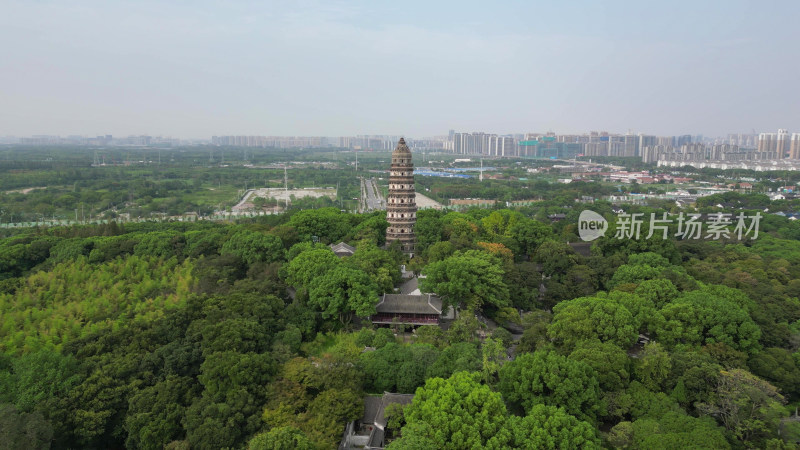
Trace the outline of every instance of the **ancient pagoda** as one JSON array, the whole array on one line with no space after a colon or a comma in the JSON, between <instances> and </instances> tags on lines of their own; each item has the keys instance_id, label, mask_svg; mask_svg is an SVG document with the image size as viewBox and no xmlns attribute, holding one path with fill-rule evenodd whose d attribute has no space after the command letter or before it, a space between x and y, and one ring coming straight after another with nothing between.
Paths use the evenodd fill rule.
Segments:
<instances>
[{"instance_id":1,"label":"ancient pagoda","mask_svg":"<svg viewBox=\"0 0 800 450\"><path fill-rule=\"evenodd\" d=\"M403 138L401 138L392 154L389 182L389 193L387 203L387 220L389 224L386 234L386 242L388 246L395 241L399 241L402 251L413 258L415 245L415 236L414 231L417 209L415 199L415 190L413 170L412 155Z\"/></svg>"}]
</instances>

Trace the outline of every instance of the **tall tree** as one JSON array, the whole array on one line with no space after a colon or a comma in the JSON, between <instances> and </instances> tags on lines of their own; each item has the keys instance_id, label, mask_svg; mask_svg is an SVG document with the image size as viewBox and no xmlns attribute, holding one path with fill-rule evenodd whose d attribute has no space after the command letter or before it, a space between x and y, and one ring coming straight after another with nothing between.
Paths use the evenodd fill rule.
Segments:
<instances>
[{"instance_id":1,"label":"tall tree","mask_svg":"<svg viewBox=\"0 0 800 450\"><path fill-rule=\"evenodd\" d=\"M310 290L308 303L321 311L323 319L336 317L344 324L349 323L353 316L364 318L376 313L375 307L378 302L378 288L373 280L363 271L340 265L313 279L313 286Z\"/></svg>"},{"instance_id":2,"label":"tall tree","mask_svg":"<svg viewBox=\"0 0 800 450\"><path fill-rule=\"evenodd\" d=\"M508 444L510 434L505 425L507 421L506 409L500 394L492 391L488 386L480 384L480 373L459 372L447 379L433 378L426 381L425 386L418 389L412 403L405 411L407 424L402 430L402 437L389 448L409 448L406 442L421 440L425 442L432 442L437 449L500 448ZM424 423L423 427L417 426Z\"/></svg>"},{"instance_id":3,"label":"tall tree","mask_svg":"<svg viewBox=\"0 0 800 450\"><path fill-rule=\"evenodd\" d=\"M334 208L319 208L321 209L306 210L300 211L292 215L289 220L288 224L296 229L298 233L304 241L309 241L314 236L327 243L337 242L345 236L350 230L350 220L353 216L342 213L339 209Z\"/></svg>"},{"instance_id":4,"label":"tall tree","mask_svg":"<svg viewBox=\"0 0 800 450\"><path fill-rule=\"evenodd\" d=\"M506 360L507 356L502 341L492 338L487 338L482 345L483 372L485 383L488 385L493 385L496 381L497 374Z\"/></svg>"},{"instance_id":5,"label":"tall tree","mask_svg":"<svg viewBox=\"0 0 800 450\"><path fill-rule=\"evenodd\" d=\"M785 349L779 348L768 348L756 354L748 361L748 365L753 373L771 382L781 389L781 392L786 396L795 399L800 392L800 353L796 353L794 358L791 352Z\"/></svg>"},{"instance_id":6,"label":"tall tree","mask_svg":"<svg viewBox=\"0 0 800 450\"><path fill-rule=\"evenodd\" d=\"M717 381L716 391L710 400L706 403L698 404L698 409L704 413L716 416L723 426L732 433L736 438L745 443L755 443L771 437L777 435L778 427L781 418L788 414L781 406L785 401L774 386L745 370L739 369L733 369L728 371L721 371Z\"/></svg>"},{"instance_id":7,"label":"tall tree","mask_svg":"<svg viewBox=\"0 0 800 450\"><path fill-rule=\"evenodd\" d=\"M661 345L656 342L650 342L645 345L641 355L635 366L636 377L641 381L644 386L655 392L661 391L661 386L668 376L672 365L672 362L669 353Z\"/></svg>"},{"instance_id":8,"label":"tall tree","mask_svg":"<svg viewBox=\"0 0 800 450\"><path fill-rule=\"evenodd\" d=\"M233 254L239 257L248 264L253 264L257 262L271 262L283 260L285 252L280 238L271 234L267 234L246 230L242 230L235 233L221 246L220 253L228 253Z\"/></svg>"},{"instance_id":9,"label":"tall tree","mask_svg":"<svg viewBox=\"0 0 800 450\"><path fill-rule=\"evenodd\" d=\"M421 280L423 291L436 293L443 298L443 308L452 305L463 309L467 308L471 309L479 308L486 303L498 307L506 306L509 299L508 288L503 280L503 271L499 261L490 255L481 251L472 250L464 252L457 252L453 255L443 260L429 264L424 271L427 277Z\"/></svg>"},{"instance_id":10,"label":"tall tree","mask_svg":"<svg viewBox=\"0 0 800 450\"><path fill-rule=\"evenodd\" d=\"M295 287L303 287L310 288L312 279L336 267L340 264L339 258L328 248L317 247L302 252L292 259L286 267L287 283Z\"/></svg>"},{"instance_id":11,"label":"tall tree","mask_svg":"<svg viewBox=\"0 0 800 450\"><path fill-rule=\"evenodd\" d=\"M127 432L126 446L129 448L160 449L173 440L180 439L186 434L181 422L186 412L186 408L195 397L199 395L200 387L196 381L187 377L170 376L166 379L133 394L129 401L129 408L125 421L125 428Z\"/></svg>"},{"instance_id":12,"label":"tall tree","mask_svg":"<svg viewBox=\"0 0 800 450\"><path fill-rule=\"evenodd\" d=\"M723 343L736 350L752 354L760 349L759 339L762 333L748 313L746 309L728 298L705 290L699 290L686 293L663 307L661 311L665 321L654 328L659 341L669 346L685 343L692 344L706 344Z\"/></svg>"},{"instance_id":13,"label":"tall tree","mask_svg":"<svg viewBox=\"0 0 800 450\"><path fill-rule=\"evenodd\" d=\"M558 277L562 274L566 273L569 268L578 263L579 257L568 244L551 239L546 239L541 243L533 256L533 261L542 265L542 273L547 277Z\"/></svg>"},{"instance_id":14,"label":"tall tree","mask_svg":"<svg viewBox=\"0 0 800 450\"><path fill-rule=\"evenodd\" d=\"M40 412L28 413L18 411L13 405L5 404L0 404L0 441L3 447L10 450L28 450L26 449L44 450L49 449L52 443L53 433L53 428L51 424L46 421Z\"/></svg>"},{"instance_id":15,"label":"tall tree","mask_svg":"<svg viewBox=\"0 0 800 450\"><path fill-rule=\"evenodd\" d=\"M730 445L721 429L708 417L697 418L689 416L680 412L671 411L659 417L655 418L648 417L636 420L632 423L627 421L621 422L612 428L609 437L610 443L616 448L657 449L693 448L700 449L729 449Z\"/></svg>"},{"instance_id":16,"label":"tall tree","mask_svg":"<svg viewBox=\"0 0 800 450\"><path fill-rule=\"evenodd\" d=\"M401 279L401 275L399 267L399 262L394 258L392 253L385 251L370 243L360 243L353 255L345 259L344 263L349 266L365 272L374 280L381 293L386 292L392 292L395 285L399 283Z\"/></svg>"},{"instance_id":17,"label":"tall tree","mask_svg":"<svg viewBox=\"0 0 800 450\"><path fill-rule=\"evenodd\" d=\"M561 408L539 404L534 406L525 417L511 416L508 425L512 433L511 447L523 449L547 449L551 450L579 448L584 449L603 449L595 427L568 414Z\"/></svg>"},{"instance_id":18,"label":"tall tree","mask_svg":"<svg viewBox=\"0 0 800 450\"><path fill-rule=\"evenodd\" d=\"M583 362L593 368L597 374L597 378L601 389L605 391L615 391L626 388L630 380L630 361L625 351L611 343L595 340L591 341L584 341L578 344L576 348L569 356L570 359Z\"/></svg>"},{"instance_id":19,"label":"tall tree","mask_svg":"<svg viewBox=\"0 0 800 450\"><path fill-rule=\"evenodd\" d=\"M260 433L253 437L247 444L247 450L314 450L314 445L302 431L294 427L288 426L272 428L267 432Z\"/></svg>"},{"instance_id":20,"label":"tall tree","mask_svg":"<svg viewBox=\"0 0 800 450\"><path fill-rule=\"evenodd\" d=\"M582 362L570 359L551 351L539 351L532 353L526 353L507 363L501 368L498 387L504 398L528 412L536 405L541 404L562 407L570 414L593 422L602 409L600 390L594 369Z\"/></svg>"},{"instance_id":21,"label":"tall tree","mask_svg":"<svg viewBox=\"0 0 800 450\"><path fill-rule=\"evenodd\" d=\"M598 339L605 342L610 342L626 350L635 343L638 332L638 324L632 312L627 308L615 297L599 296L585 297L562 302L554 307L553 320L548 329L548 336L558 344L569 350L574 349L577 344L582 341Z\"/></svg>"},{"instance_id":22,"label":"tall tree","mask_svg":"<svg viewBox=\"0 0 800 450\"><path fill-rule=\"evenodd\" d=\"M534 255L541 244L553 236L551 227L538 221L530 219L522 219L510 224L506 232L516 244L517 255Z\"/></svg>"}]
</instances>

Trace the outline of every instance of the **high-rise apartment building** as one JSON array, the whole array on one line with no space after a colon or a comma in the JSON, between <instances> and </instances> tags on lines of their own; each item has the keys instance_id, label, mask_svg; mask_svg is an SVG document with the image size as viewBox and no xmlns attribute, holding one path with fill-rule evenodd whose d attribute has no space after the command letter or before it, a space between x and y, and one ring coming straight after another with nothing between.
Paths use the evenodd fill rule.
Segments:
<instances>
[{"instance_id":1,"label":"high-rise apartment building","mask_svg":"<svg viewBox=\"0 0 800 450\"><path fill-rule=\"evenodd\" d=\"M789 153L790 149L790 135L787 130L783 129L779 129L776 138L776 144L777 158L780 159L786 158Z\"/></svg>"},{"instance_id":2,"label":"high-rise apartment building","mask_svg":"<svg viewBox=\"0 0 800 450\"><path fill-rule=\"evenodd\" d=\"M657 145L657 137L652 135L647 135L639 134L638 138L639 140L639 148L640 154L645 147L652 147Z\"/></svg>"},{"instance_id":3,"label":"high-rise apartment building","mask_svg":"<svg viewBox=\"0 0 800 450\"><path fill-rule=\"evenodd\" d=\"M658 136L656 140L656 145L664 146L665 147L669 147L673 146L673 137L667 136Z\"/></svg>"},{"instance_id":4,"label":"high-rise apartment building","mask_svg":"<svg viewBox=\"0 0 800 450\"><path fill-rule=\"evenodd\" d=\"M630 157L639 156L639 138L632 134L627 134L623 136L623 155L621 156Z\"/></svg>"},{"instance_id":5,"label":"high-rise apartment building","mask_svg":"<svg viewBox=\"0 0 800 450\"><path fill-rule=\"evenodd\" d=\"M673 146L677 148L681 147L682 145L691 144L692 142L692 136L690 135L683 135L679 136L675 136L674 138L674 142Z\"/></svg>"},{"instance_id":6,"label":"high-rise apartment building","mask_svg":"<svg viewBox=\"0 0 800 450\"><path fill-rule=\"evenodd\" d=\"M608 156L615 157L619 157L624 156L625 144L623 136L608 136Z\"/></svg>"},{"instance_id":7,"label":"high-rise apartment building","mask_svg":"<svg viewBox=\"0 0 800 450\"><path fill-rule=\"evenodd\" d=\"M800 159L800 133L792 133L790 141L790 145L789 158L794 159Z\"/></svg>"},{"instance_id":8,"label":"high-rise apartment building","mask_svg":"<svg viewBox=\"0 0 800 450\"><path fill-rule=\"evenodd\" d=\"M585 156L608 156L608 142L597 141L599 142L590 142L585 144L584 152Z\"/></svg>"},{"instance_id":9,"label":"high-rise apartment building","mask_svg":"<svg viewBox=\"0 0 800 450\"><path fill-rule=\"evenodd\" d=\"M791 156L791 137L788 131L784 129L779 129L777 133L760 133L758 137L758 142L757 151L760 159L766 160L781 159Z\"/></svg>"},{"instance_id":10,"label":"high-rise apartment building","mask_svg":"<svg viewBox=\"0 0 800 450\"><path fill-rule=\"evenodd\" d=\"M740 147L744 147L753 148L757 146L758 136L754 134L744 134L741 133L737 134L729 134L727 140L728 144L736 145Z\"/></svg>"},{"instance_id":11,"label":"high-rise apartment building","mask_svg":"<svg viewBox=\"0 0 800 450\"><path fill-rule=\"evenodd\" d=\"M491 135L489 138L489 145L488 154L492 156L516 156L516 142L512 137Z\"/></svg>"},{"instance_id":12,"label":"high-rise apartment building","mask_svg":"<svg viewBox=\"0 0 800 450\"><path fill-rule=\"evenodd\" d=\"M489 140L492 135L481 132L475 132L473 133L454 133L453 138L453 151L457 154L489 154Z\"/></svg>"},{"instance_id":13,"label":"high-rise apartment building","mask_svg":"<svg viewBox=\"0 0 800 450\"><path fill-rule=\"evenodd\" d=\"M777 138L775 133L760 133L758 138L758 142L757 151L760 155L769 155L775 151L776 147ZM771 159L767 156L761 159Z\"/></svg>"}]
</instances>

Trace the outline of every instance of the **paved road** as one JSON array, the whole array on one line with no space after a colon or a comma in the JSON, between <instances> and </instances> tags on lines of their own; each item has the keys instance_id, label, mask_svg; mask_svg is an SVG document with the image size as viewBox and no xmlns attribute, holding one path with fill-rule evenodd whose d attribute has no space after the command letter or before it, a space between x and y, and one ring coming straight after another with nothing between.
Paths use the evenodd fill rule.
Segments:
<instances>
[{"instance_id":1,"label":"paved road","mask_svg":"<svg viewBox=\"0 0 800 450\"><path fill-rule=\"evenodd\" d=\"M375 178L365 179L362 178L361 182L362 200L362 208L365 212L369 212L377 210L386 210L386 204L377 185Z\"/></svg>"}]
</instances>

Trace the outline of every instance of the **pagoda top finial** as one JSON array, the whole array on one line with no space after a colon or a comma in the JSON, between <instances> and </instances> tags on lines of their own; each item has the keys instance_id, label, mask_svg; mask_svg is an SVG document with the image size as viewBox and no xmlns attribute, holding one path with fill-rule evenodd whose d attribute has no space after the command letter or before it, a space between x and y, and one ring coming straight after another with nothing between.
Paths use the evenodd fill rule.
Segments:
<instances>
[{"instance_id":1,"label":"pagoda top finial","mask_svg":"<svg viewBox=\"0 0 800 450\"><path fill-rule=\"evenodd\" d=\"M393 153L393 154L402 153L411 153L410 150L406 144L405 140L401 137L399 140L397 145Z\"/></svg>"}]
</instances>

